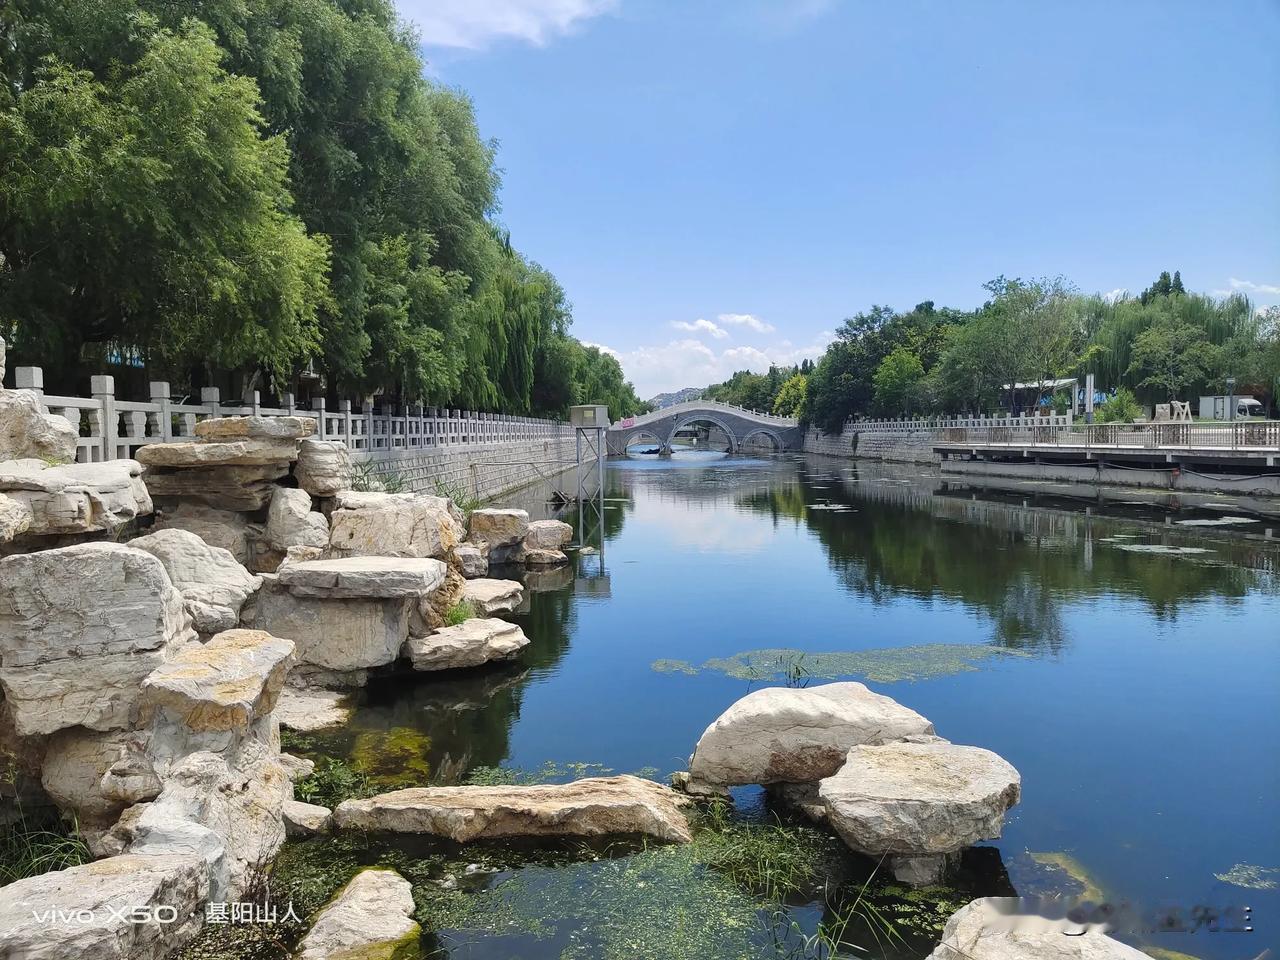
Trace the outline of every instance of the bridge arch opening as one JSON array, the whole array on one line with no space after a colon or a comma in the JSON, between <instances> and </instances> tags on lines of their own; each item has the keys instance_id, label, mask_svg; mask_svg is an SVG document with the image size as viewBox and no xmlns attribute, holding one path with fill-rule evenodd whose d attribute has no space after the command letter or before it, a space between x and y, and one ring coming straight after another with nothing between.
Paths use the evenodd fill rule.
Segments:
<instances>
[{"instance_id":1,"label":"bridge arch opening","mask_svg":"<svg viewBox=\"0 0 1280 960\"><path fill-rule=\"evenodd\" d=\"M678 422L669 435L668 446L673 456L694 456L703 457L709 454L727 455L738 452L738 439L732 429L717 417L699 413Z\"/></svg>"},{"instance_id":2,"label":"bridge arch opening","mask_svg":"<svg viewBox=\"0 0 1280 960\"><path fill-rule=\"evenodd\" d=\"M749 432L743 437L739 446L739 452L746 454L763 455L772 455L782 452L785 447L781 438L775 431L759 428Z\"/></svg>"},{"instance_id":3,"label":"bridge arch opening","mask_svg":"<svg viewBox=\"0 0 1280 960\"><path fill-rule=\"evenodd\" d=\"M627 435L624 442L623 449L624 456L643 459L656 458L660 455L665 441L656 433L648 430L640 429Z\"/></svg>"}]
</instances>

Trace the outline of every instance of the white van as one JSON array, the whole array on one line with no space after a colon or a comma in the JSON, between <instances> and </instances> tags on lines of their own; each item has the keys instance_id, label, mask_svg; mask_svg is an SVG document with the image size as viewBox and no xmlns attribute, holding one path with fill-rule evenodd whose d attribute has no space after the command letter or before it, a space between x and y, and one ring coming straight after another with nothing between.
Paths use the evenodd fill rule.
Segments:
<instances>
[{"instance_id":1,"label":"white van","mask_svg":"<svg viewBox=\"0 0 1280 960\"><path fill-rule=\"evenodd\" d=\"M1262 416L1264 412L1261 402L1252 397L1243 395L1231 397L1225 395L1200 397L1199 417L1220 420L1230 420L1230 402L1235 401L1235 419L1245 419Z\"/></svg>"}]
</instances>

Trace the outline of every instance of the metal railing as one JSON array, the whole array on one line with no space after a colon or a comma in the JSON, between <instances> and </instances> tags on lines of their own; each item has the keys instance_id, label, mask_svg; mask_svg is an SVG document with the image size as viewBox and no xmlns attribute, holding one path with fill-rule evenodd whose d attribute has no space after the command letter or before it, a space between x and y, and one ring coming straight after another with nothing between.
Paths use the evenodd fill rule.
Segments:
<instances>
[{"instance_id":1,"label":"metal railing","mask_svg":"<svg viewBox=\"0 0 1280 960\"><path fill-rule=\"evenodd\" d=\"M1038 447L1141 450L1199 450L1280 453L1280 421L1235 421L1231 422L1159 422L1135 424L1073 424L1065 427L1047 424L963 426L949 426L939 430L937 442L962 446Z\"/></svg>"},{"instance_id":2,"label":"metal railing","mask_svg":"<svg viewBox=\"0 0 1280 960\"><path fill-rule=\"evenodd\" d=\"M91 377L91 398L51 395L43 392L43 373L40 367L16 367L15 387L36 392L47 412L65 417L78 431L77 462L131 458L139 447L153 443L196 441L195 423L208 418L249 415L310 417L316 421L316 438L343 442L351 450L361 452L438 449L465 446L488 446L542 440L556 440L571 436L571 428L559 421L413 405L377 410L371 402L359 407L344 400L335 411L326 408L324 398L314 398L310 407L298 407L292 394L285 393L282 407L262 407L256 390L250 403L223 405L218 388L203 388L199 403L174 401L167 381L150 382L149 401L117 400L113 376Z\"/></svg>"}]
</instances>

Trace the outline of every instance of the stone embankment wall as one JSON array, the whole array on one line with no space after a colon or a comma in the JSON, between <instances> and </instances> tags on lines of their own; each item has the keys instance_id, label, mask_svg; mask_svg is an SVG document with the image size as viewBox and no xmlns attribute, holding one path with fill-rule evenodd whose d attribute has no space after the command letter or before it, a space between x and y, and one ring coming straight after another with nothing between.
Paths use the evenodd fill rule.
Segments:
<instances>
[{"instance_id":1,"label":"stone embankment wall","mask_svg":"<svg viewBox=\"0 0 1280 960\"><path fill-rule=\"evenodd\" d=\"M826 434L816 428L810 428L805 435L803 448L805 452L832 456L916 463L936 463L940 460L931 448L936 434L932 429L907 432L890 432L862 428L856 424L850 424L839 434Z\"/></svg>"},{"instance_id":2,"label":"stone embankment wall","mask_svg":"<svg viewBox=\"0 0 1280 960\"><path fill-rule=\"evenodd\" d=\"M563 436L490 445L470 445L456 449L442 448L378 451L355 458L367 462L372 473L384 477L393 476L402 481L406 491L430 493L445 491L487 500L535 484L549 482L558 488L574 486L572 475L565 473L574 466L575 447L571 428L565 427Z\"/></svg>"}]
</instances>

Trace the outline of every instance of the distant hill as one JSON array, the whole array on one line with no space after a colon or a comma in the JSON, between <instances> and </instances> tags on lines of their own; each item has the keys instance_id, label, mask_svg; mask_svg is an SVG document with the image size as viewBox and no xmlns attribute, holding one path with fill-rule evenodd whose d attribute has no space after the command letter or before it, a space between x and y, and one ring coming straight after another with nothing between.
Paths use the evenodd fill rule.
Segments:
<instances>
[{"instance_id":1,"label":"distant hill","mask_svg":"<svg viewBox=\"0 0 1280 960\"><path fill-rule=\"evenodd\" d=\"M657 410L700 398L705 388L688 387L675 392L663 393L657 395L648 401Z\"/></svg>"}]
</instances>

